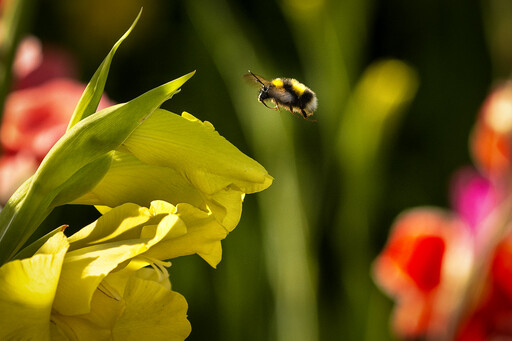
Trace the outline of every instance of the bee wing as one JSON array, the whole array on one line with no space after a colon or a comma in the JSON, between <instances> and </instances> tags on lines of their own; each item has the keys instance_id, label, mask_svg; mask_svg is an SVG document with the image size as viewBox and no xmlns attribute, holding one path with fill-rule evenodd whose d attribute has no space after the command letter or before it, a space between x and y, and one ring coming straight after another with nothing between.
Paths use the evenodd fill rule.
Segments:
<instances>
[{"instance_id":1,"label":"bee wing","mask_svg":"<svg viewBox=\"0 0 512 341\"><path fill-rule=\"evenodd\" d=\"M242 76L244 80L245 81L249 84L253 86L263 86L268 84L269 82L262 77L258 75L256 75L250 72L250 73L245 74Z\"/></svg>"}]
</instances>

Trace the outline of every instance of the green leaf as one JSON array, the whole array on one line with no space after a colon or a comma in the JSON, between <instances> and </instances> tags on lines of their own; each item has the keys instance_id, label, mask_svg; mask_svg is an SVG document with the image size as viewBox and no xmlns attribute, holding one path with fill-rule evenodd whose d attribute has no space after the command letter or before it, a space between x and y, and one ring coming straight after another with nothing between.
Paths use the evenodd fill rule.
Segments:
<instances>
[{"instance_id":1,"label":"green leaf","mask_svg":"<svg viewBox=\"0 0 512 341\"><path fill-rule=\"evenodd\" d=\"M81 120L89 116L95 112L101 99L107 78L112 59L119 46L128 36L134 28L138 21L142 13L142 7L139 13L130 27L122 37L118 40L92 77L80 99L69 123L67 130L68 130Z\"/></svg>"},{"instance_id":2,"label":"green leaf","mask_svg":"<svg viewBox=\"0 0 512 341\"><path fill-rule=\"evenodd\" d=\"M87 193L98 184L110 168L113 153L109 153L86 165L71 176L68 180L54 191L58 193L53 200L50 207L55 207L66 204L79 196Z\"/></svg>"}]
</instances>

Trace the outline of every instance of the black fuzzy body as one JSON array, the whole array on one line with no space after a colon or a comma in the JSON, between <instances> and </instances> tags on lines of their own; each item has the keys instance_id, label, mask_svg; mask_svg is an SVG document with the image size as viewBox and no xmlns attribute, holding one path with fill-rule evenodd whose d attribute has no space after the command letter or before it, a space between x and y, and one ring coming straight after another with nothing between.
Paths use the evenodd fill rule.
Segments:
<instances>
[{"instance_id":1,"label":"black fuzzy body","mask_svg":"<svg viewBox=\"0 0 512 341\"><path fill-rule=\"evenodd\" d=\"M281 106L293 113L300 113L306 120L310 116L312 116L317 107L317 101L315 93L303 84L294 79L288 78L278 78L268 81L259 76L256 75L249 71L250 73L246 75L247 79L251 79L261 84L262 86L258 95L258 100L266 106L269 106L264 102L268 99L275 103L273 109L277 109Z\"/></svg>"}]
</instances>

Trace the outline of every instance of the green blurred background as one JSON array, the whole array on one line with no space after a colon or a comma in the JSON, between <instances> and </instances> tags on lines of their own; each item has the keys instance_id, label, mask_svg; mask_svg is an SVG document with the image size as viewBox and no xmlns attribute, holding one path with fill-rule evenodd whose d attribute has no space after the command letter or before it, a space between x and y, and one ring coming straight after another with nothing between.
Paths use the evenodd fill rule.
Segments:
<instances>
[{"instance_id":1,"label":"green blurred background","mask_svg":"<svg viewBox=\"0 0 512 341\"><path fill-rule=\"evenodd\" d=\"M223 260L215 271L197 256L175 259L170 270L173 288L187 298L193 330L189 340L393 340L389 325L392 303L371 281L371 263L383 246L394 217L403 209L419 205L450 206L447 193L451 172L470 162L467 140L479 107L493 84L510 73L512 7L506 0L469 1L422 0L412 1L386 0L270 0L248 1L222 0L109 0L33 1L34 10L29 31L45 43L60 45L76 56L82 81L86 83L116 40L123 34L143 5L142 20L116 54L106 87L109 98L122 103L154 87L196 69L197 73L165 107L174 112L188 111L202 120L210 120L224 137L264 165L276 182L263 193L247 196L240 225L223 243ZM257 89L246 86L241 77L248 69L267 78L294 77L318 93L317 123L307 122L288 113L269 110L257 102ZM95 218L87 208L61 208L49 218L48 224L63 222L79 225Z\"/></svg>"}]
</instances>

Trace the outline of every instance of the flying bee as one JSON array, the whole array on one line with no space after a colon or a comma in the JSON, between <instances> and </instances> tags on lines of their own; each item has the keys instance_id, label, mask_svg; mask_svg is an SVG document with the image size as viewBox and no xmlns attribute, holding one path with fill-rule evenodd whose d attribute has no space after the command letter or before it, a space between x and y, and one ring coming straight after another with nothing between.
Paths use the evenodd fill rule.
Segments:
<instances>
[{"instance_id":1,"label":"flying bee","mask_svg":"<svg viewBox=\"0 0 512 341\"><path fill-rule=\"evenodd\" d=\"M303 84L294 79L288 78L277 78L270 81L264 79L264 78L253 73L249 69L249 73L244 75L244 78L258 83L262 86L258 96L258 101L260 102L268 108L279 110L280 105L292 113L307 120L312 116L317 107L317 99L315 93ZM269 107L265 102L269 98L273 103L275 107Z\"/></svg>"}]
</instances>

